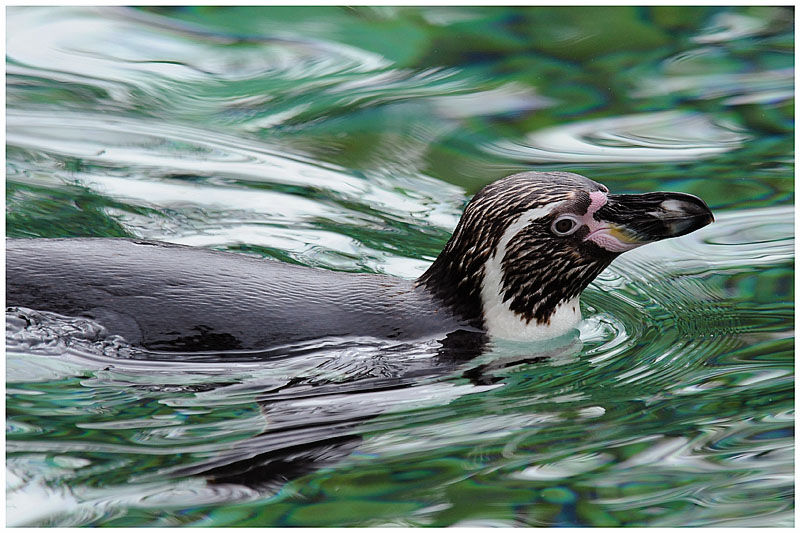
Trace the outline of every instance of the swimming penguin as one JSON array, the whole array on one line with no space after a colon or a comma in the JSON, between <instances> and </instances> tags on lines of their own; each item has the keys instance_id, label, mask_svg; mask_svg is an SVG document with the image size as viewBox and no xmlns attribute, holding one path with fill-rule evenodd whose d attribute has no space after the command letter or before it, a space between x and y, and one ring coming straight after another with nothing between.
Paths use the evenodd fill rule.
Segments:
<instances>
[{"instance_id":1,"label":"swimming penguin","mask_svg":"<svg viewBox=\"0 0 800 533\"><path fill-rule=\"evenodd\" d=\"M459 332L525 341L557 337L573 329L581 319L579 296L589 283L620 254L647 243L687 234L713 222L712 213L704 201L690 194L668 192L622 195L610 194L604 185L570 172L520 172L488 185L471 199L449 242L427 271L415 281L382 275L341 273L218 251L131 239L78 238L68 239L7 239L7 305L90 318L133 345L162 354L210 351L281 353L325 337L371 337L402 340L444 337Z\"/></svg>"}]
</instances>

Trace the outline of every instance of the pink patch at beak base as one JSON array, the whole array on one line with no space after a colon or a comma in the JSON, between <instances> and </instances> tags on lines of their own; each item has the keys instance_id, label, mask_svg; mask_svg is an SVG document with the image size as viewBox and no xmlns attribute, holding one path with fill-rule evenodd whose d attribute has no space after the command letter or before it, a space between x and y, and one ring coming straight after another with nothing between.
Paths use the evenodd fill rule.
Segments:
<instances>
[{"instance_id":1,"label":"pink patch at beak base","mask_svg":"<svg viewBox=\"0 0 800 533\"><path fill-rule=\"evenodd\" d=\"M587 210L586 215L593 218L594 213L606 204L608 200L607 194L601 191L592 191L589 195L591 202Z\"/></svg>"},{"instance_id":2,"label":"pink patch at beak base","mask_svg":"<svg viewBox=\"0 0 800 533\"><path fill-rule=\"evenodd\" d=\"M583 240L589 240L609 251L617 253L621 253L630 250L639 246L644 243L624 242L623 235L613 227L599 221L594 218L595 213L608 202L607 194L601 191L593 191L589 195L591 201L586 213L583 218L584 224L589 228L590 232Z\"/></svg>"}]
</instances>

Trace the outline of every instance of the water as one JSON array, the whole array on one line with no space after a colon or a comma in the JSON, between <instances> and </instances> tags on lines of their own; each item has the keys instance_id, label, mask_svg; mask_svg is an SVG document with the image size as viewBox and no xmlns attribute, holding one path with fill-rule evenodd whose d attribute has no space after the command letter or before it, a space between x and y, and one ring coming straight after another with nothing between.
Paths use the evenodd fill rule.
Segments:
<instances>
[{"instance_id":1,"label":"water","mask_svg":"<svg viewBox=\"0 0 800 533\"><path fill-rule=\"evenodd\" d=\"M580 172L620 192L679 190L703 196L718 222L681 239L651 245L623 255L585 291L580 335L537 346L495 342L479 359L451 367L437 365L435 341L405 344L353 339L308 345L307 355L271 363L174 363L137 360L122 339L98 340L96 323L23 309L7 312L7 513L9 525L412 526L792 526L794 502L793 15L786 7L598 8L574 8L9 8L7 15L7 234L12 237L133 236L251 254L335 270L417 277L441 249L469 196L490 181L522 169L556 169ZM267 454L281 455L286 483L263 469L243 483L241 473Z\"/></svg>"}]
</instances>

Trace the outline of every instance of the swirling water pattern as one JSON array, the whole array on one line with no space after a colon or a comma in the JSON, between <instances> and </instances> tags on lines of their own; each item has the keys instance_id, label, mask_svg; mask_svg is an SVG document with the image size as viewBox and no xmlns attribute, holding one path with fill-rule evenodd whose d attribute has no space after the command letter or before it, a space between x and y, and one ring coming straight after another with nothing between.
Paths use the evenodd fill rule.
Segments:
<instances>
[{"instance_id":1,"label":"swirling water pattern","mask_svg":"<svg viewBox=\"0 0 800 533\"><path fill-rule=\"evenodd\" d=\"M9 237L132 236L259 255L321 268L414 277L423 272L451 232L469 195L487 182L520 169L563 169L581 172L622 193L664 189L698 193L713 207L718 221L692 235L627 252L592 284L583 297L584 321L575 336L535 346L495 341L485 355L453 367L437 364L437 342L393 343L363 337L309 343L305 355L266 364L150 361L90 320L21 309L7 310L7 520L9 525L200 526L791 526L794 506L793 279L793 29L791 15L781 8L382 8L158 9L9 7L7 18L7 229ZM240 473L270 454L282 456L289 481L266 476L243 483Z\"/></svg>"}]
</instances>

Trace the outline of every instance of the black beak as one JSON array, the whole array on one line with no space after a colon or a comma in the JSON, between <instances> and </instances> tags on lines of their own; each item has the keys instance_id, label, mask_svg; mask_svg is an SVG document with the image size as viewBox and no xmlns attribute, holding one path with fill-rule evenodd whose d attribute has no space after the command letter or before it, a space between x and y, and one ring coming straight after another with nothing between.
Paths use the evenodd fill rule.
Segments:
<instances>
[{"instance_id":1,"label":"black beak","mask_svg":"<svg viewBox=\"0 0 800 533\"><path fill-rule=\"evenodd\" d=\"M654 192L643 194L617 195L608 195L608 201L595 214L596 219L608 226L608 232L621 242L632 247L664 239L686 235L715 221L712 212L703 200L690 194L670 192Z\"/></svg>"}]
</instances>

